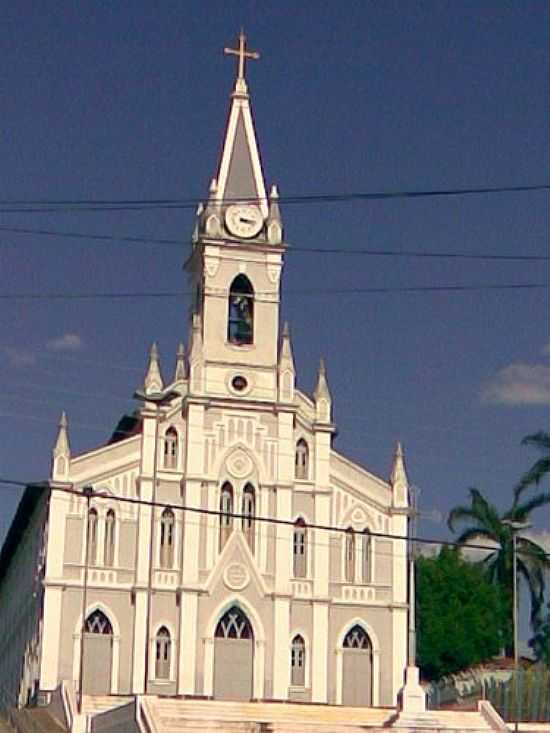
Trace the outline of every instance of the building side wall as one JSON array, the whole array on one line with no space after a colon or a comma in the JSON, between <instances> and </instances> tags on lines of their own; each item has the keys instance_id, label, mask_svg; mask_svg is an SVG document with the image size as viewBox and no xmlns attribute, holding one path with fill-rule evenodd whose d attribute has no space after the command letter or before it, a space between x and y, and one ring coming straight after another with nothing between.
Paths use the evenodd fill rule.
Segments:
<instances>
[{"instance_id":1,"label":"building side wall","mask_svg":"<svg viewBox=\"0 0 550 733\"><path fill-rule=\"evenodd\" d=\"M47 500L45 496L38 501L26 526L23 531L0 585L0 693L0 708L3 700L7 703L25 704L38 690L42 624L41 623L44 595L42 586L45 536L47 524Z\"/></svg>"}]
</instances>

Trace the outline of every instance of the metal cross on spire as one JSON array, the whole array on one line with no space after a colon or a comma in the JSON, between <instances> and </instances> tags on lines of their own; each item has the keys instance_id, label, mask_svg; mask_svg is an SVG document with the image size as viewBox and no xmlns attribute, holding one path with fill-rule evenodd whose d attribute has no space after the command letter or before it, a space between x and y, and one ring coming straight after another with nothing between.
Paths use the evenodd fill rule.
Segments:
<instances>
[{"instance_id":1,"label":"metal cross on spire","mask_svg":"<svg viewBox=\"0 0 550 733\"><path fill-rule=\"evenodd\" d=\"M260 53L246 50L246 37L242 29L239 35L239 48L235 49L226 47L224 49L224 54L238 56L238 69L237 80L244 80L245 76L245 59L252 59L256 60L260 58Z\"/></svg>"}]
</instances>

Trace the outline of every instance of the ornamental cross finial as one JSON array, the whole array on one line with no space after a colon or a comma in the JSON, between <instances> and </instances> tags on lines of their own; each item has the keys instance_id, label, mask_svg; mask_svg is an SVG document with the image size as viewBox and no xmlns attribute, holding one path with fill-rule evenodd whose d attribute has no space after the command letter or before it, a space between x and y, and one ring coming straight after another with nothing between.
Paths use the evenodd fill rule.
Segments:
<instances>
[{"instance_id":1,"label":"ornamental cross finial","mask_svg":"<svg viewBox=\"0 0 550 733\"><path fill-rule=\"evenodd\" d=\"M225 54L238 56L238 71L237 80L244 80L245 72L245 59L259 59L260 55L258 52L246 51L246 37L242 29L239 35L239 49L236 49L224 47L224 52Z\"/></svg>"}]
</instances>

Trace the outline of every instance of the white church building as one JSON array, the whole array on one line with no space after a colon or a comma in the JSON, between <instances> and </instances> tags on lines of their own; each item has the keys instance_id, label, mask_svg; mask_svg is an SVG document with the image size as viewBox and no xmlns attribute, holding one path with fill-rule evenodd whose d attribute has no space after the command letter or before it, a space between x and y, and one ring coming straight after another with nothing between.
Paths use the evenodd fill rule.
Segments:
<instances>
[{"instance_id":1,"label":"white church building","mask_svg":"<svg viewBox=\"0 0 550 733\"><path fill-rule=\"evenodd\" d=\"M235 81L220 162L206 201L198 210L187 271L194 298L188 346L178 346L174 374L167 380L162 375L158 350L153 344L135 415L123 419L109 443L75 456L71 453L67 420L63 414L53 453L51 478L40 487L27 487L0 556L0 687L23 703L37 695L53 692L63 681L87 695L158 695L220 700L295 701L360 706L395 706L407 663L407 547L408 487L402 452L398 445L388 478L378 477L333 447L332 397L323 361L312 396L298 389L289 328L280 322L281 281L286 245L276 185L266 189L244 70L247 53L241 35Z\"/></svg>"}]
</instances>

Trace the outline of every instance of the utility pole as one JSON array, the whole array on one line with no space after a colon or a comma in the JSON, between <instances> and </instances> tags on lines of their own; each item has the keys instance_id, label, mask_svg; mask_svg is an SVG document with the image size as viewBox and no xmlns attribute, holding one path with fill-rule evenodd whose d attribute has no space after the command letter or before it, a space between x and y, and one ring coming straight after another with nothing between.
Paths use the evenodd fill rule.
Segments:
<instances>
[{"instance_id":1,"label":"utility pole","mask_svg":"<svg viewBox=\"0 0 550 733\"><path fill-rule=\"evenodd\" d=\"M82 614L80 636L79 665L78 704L78 712L82 715L83 705L83 683L84 661L84 642L86 623L87 590L88 580L88 555L90 505L94 490L92 486L86 486L82 488L82 493L86 500L85 509L83 520L84 526L84 556L83 579L82 601L81 616Z\"/></svg>"}]
</instances>

